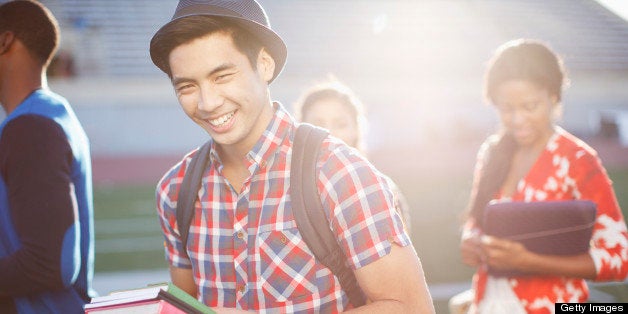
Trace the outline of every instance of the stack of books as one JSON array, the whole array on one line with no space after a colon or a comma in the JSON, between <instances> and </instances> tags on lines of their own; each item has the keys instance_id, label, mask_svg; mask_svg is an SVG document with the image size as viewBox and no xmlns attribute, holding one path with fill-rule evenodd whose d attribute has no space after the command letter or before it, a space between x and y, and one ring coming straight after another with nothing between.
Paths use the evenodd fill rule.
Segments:
<instances>
[{"instance_id":1,"label":"stack of books","mask_svg":"<svg viewBox=\"0 0 628 314\"><path fill-rule=\"evenodd\" d=\"M171 283L162 284L150 285L144 288L111 292L109 295L93 298L90 303L85 306L85 313L102 314L143 313L147 314L154 313L177 314L181 313L206 314L216 313L196 299L177 287Z\"/></svg>"}]
</instances>

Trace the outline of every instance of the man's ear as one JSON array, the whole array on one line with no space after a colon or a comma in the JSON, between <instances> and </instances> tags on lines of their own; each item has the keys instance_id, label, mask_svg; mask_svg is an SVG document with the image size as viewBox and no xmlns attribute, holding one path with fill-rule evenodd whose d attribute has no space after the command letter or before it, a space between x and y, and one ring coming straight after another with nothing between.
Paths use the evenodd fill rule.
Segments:
<instances>
[{"instance_id":1,"label":"man's ear","mask_svg":"<svg viewBox=\"0 0 628 314\"><path fill-rule=\"evenodd\" d=\"M9 49L15 38L13 32L9 31L6 31L1 34L0 35L0 55L6 53Z\"/></svg>"},{"instance_id":2,"label":"man's ear","mask_svg":"<svg viewBox=\"0 0 628 314\"><path fill-rule=\"evenodd\" d=\"M257 69L262 78L268 83L273 77L275 68L275 62L271 55L267 51L264 47L263 47L258 55L257 62Z\"/></svg>"}]
</instances>

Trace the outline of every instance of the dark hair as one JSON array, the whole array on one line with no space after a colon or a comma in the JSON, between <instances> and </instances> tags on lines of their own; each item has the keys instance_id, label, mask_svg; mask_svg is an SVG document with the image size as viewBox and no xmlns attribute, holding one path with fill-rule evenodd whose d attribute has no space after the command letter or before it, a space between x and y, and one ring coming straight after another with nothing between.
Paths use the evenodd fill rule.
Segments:
<instances>
[{"instance_id":1,"label":"dark hair","mask_svg":"<svg viewBox=\"0 0 628 314\"><path fill-rule=\"evenodd\" d=\"M481 163L481 167L476 169L474 181L469 201L467 206L465 218L472 217L475 219L477 225L482 227L484 211L485 207L493 198L504 183L509 172L513 156L517 145L514 138L510 134L504 133L497 133L489 137L482 146L479 153L478 159Z\"/></svg>"},{"instance_id":2,"label":"dark hair","mask_svg":"<svg viewBox=\"0 0 628 314\"><path fill-rule=\"evenodd\" d=\"M567 85L568 81L566 77L563 62L559 56L555 53L545 44L538 40L526 39L519 39L507 42L498 48L489 63L485 76L485 95L493 104L495 101L495 93L499 85L509 80L524 80L532 82L540 87L545 89L552 95L556 96L559 102L561 99L563 87Z\"/></svg>"},{"instance_id":3,"label":"dark hair","mask_svg":"<svg viewBox=\"0 0 628 314\"><path fill-rule=\"evenodd\" d=\"M178 19L168 24L159 30L154 36L150 44L151 57L157 66L171 78L171 71L169 63L169 56L173 49L179 46L190 42L195 39L217 32L224 32L228 34L232 37L234 44L238 50L247 56L252 67L256 69L256 61L262 46L261 42L254 36L247 31L227 19L217 17L198 15Z\"/></svg>"},{"instance_id":4,"label":"dark hair","mask_svg":"<svg viewBox=\"0 0 628 314\"><path fill-rule=\"evenodd\" d=\"M498 48L489 63L485 75L485 95L488 100L495 104L495 93L500 84L510 80L524 80L532 82L540 87L545 89L560 101L563 87L568 85L562 60L545 44L537 40L525 39L519 39L505 43ZM478 159L482 166L476 170L474 181L476 185L472 189L465 216L475 218L476 224L482 226L484 210L486 206L500 189L508 176L514 154L517 148L517 144L511 134L501 131L487 139L480 150Z\"/></svg>"},{"instance_id":5,"label":"dark hair","mask_svg":"<svg viewBox=\"0 0 628 314\"><path fill-rule=\"evenodd\" d=\"M6 3L0 6L0 32L10 31L14 34L15 38L20 40L25 46L36 60L38 60L43 65L47 65L57 48L59 41L59 28L57 20L48 9L41 4L37 2L29 0L19 0Z\"/></svg>"}]
</instances>

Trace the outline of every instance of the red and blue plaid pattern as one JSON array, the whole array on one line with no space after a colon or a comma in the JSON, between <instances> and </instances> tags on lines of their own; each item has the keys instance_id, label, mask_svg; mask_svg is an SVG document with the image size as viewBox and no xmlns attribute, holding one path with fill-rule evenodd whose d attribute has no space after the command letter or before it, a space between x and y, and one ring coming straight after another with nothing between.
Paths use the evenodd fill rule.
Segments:
<instances>
[{"instance_id":1,"label":"red and blue plaid pattern","mask_svg":"<svg viewBox=\"0 0 628 314\"><path fill-rule=\"evenodd\" d=\"M176 223L175 211L178 191L188 163L196 151L190 153L164 176L157 187L157 207L165 239L166 256L170 264L176 267L191 268L200 293L199 298L210 307L228 307L265 312L340 312L348 307L348 299L330 270L316 260L299 233L292 212L288 190L292 143L296 128L294 120L280 104L275 104L275 116L260 139L247 157L251 176L245 181L241 191L235 191L221 174L222 166L214 146L210 152L210 164L206 170L190 229L187 249L189 259L185 256ZM352 267L358 269L390 253L392 241L406 247L411 242L404 232L402 223L393 206L392 192L379 172L356 151L334 138L329 138L324 141L318 164L319 169L318 188L331 225Z\"/></svg>"}]
</instances>

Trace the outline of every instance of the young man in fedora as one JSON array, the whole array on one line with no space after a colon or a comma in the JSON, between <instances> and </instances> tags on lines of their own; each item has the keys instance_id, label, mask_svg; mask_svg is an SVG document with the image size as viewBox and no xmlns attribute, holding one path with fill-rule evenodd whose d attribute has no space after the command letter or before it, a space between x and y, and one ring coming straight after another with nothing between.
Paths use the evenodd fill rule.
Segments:
<instances>
[{"instance_id":1,"label":"young man in fedora","mask_svg":"<svg viewBox=\"0 0 628 314\"><path fill-rule=\"evenodd\" d=\"M434 311L420 263L393 205L392 193L385 180L371 164L339 140L329 137L324 140L317 164L317 186L329 223L369 303L354 309L331 271L317 260L303 240L294 219L289 195L291 158L296 122L281 104L270 100L269 85L280 73L286 60L286 48L282 39L272 30L262 7L256 1L193 1L181 0L171 21L158 30L150 44L151 57L154 63L170 77L177 97L185 113L210 135L211 146L186 243L182 243L176 216L176 209L182 180L192 158L199 150L190 152L162 178L157 187L157 208L165 240L166 253L173 283L219 311L321 312L328 313L347 311L410 313Z\"/></svg>"},{"instance_id":2,"label":"young man in fedora","mask_svg":"<svg viewBox=\"0 0 628 314\"><path fill-rule=\"evenodd\" d=\"M0 101L7 117L0 125L0 313L84 313L83 306L89 301L93 269L93 240L91 163L88 139L67 100L49 90L46 85L46 69L57 47L59 36L58 23L47 8L32 0L9 1L0 6Z\"/></svg>"}]
</instances>

